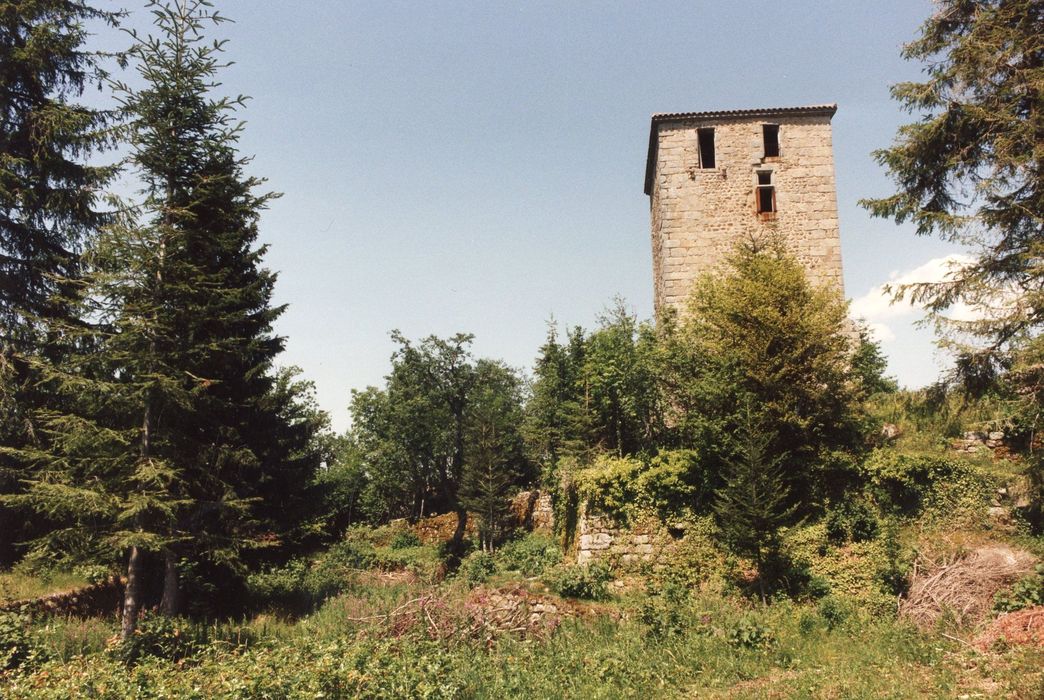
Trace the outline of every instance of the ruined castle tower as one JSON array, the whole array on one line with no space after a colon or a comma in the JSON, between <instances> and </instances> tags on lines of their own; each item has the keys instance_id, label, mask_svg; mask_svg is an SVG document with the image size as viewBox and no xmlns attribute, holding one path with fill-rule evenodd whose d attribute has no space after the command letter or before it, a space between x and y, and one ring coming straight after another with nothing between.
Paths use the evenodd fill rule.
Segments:
<instances>
[{"instance_id":1,"label":"ruined castle tower","mask_svg":"<svg viewBox=\"0 0 1044 700\"><path fill-rule=\"evenodd\" d=\"M842 270L830 123L837 105L662 114L652 116L644 191L650 197L651 223L656 308L683 306L696 277L720 264L738 242L780 237L793 255L805 266L810 282L835 286L843 294Z\"/></svg>"}]
</instances>

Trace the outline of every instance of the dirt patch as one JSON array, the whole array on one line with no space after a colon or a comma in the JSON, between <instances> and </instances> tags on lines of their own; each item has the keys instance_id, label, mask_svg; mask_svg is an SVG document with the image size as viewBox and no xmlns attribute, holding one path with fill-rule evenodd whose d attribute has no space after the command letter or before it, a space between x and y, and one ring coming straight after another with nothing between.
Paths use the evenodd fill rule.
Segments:
<instances>
[{"instance_id":1,"label":"dirt patch","mask_svg":"<svg viewBox=\"0 0 1044 700\"><path fill-rule=\"evenodd\" d=\"M480 587L462 596L436 588L431 588L385 612L374 612L366 601L346 599L341 603L349 613L347 620L367 624L370 634L385 638L419 634L431 638L450 642L479 641L492 645L498 638L509 635L524 638L543 638L554 632L566 618L599 616L608 612L601 606L560 599L529 590L520 585L497 588Z\"/></svg>"},{"instance_id":2,"label":"dirt patch","mask_svg":"<svg viewBox=\"0 0 1044 700\"><path fill-rule=\"evenodd\" d=\"M909 594L900 604L900 615L923 628L933 627L944 616L952 616L955 622L961 625L974 624L984 619L990 612L995 594L1031 571L1036 560L1030 553L995 543L978 547L966 553L954 555L939 561L932 561L922 555L916 563Z\"/></svg>"},{"instance_id":3,"label":"dirt patch","mask_svg":"<svg viewBox=\"0 0 1044 700\"><path fill-rule=\"evenodd\" d=\"M400 585L412 585L420 582L420 576L414 571L407 569L398 569L396 570L363 570L357 573L356 582L363 586L374 587L384 587Z\"/></svg>"},{"instance_id":4,"label":"dirt patch","mask_svg":"<svg viewBox=\"0 0 1044 700\"><path fill-rule=\"evenodd\" d=\"M1033 646L1040 649L1044 649L1044 606L1036 606L1002 615L987 626L975 639L973 644L982 651L986 652L1000 645L1007 646Z\"/></svg>"},{"instance_id":5,"label":"dirt patch","mask_svg":"<svg viewBox=\"0 0 1044 700\"><path fill-rule=\"evenodd\" d=\"M438 545L451 539L457 526L457 515L452 512L420 519L412 525L403 524L416 535L421 542L427 545ZM475 518L469 516L466 523L465 537L472 537L476 534L475 523Z\"/></svg>"}]
</instances>

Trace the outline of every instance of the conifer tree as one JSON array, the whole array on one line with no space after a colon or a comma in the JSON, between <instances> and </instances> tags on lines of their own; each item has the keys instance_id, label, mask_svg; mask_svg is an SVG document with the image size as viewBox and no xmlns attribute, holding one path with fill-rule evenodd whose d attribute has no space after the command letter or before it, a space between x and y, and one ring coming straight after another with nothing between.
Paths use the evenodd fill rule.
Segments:
<instances>
[{"instance_id":1,"label":"conifer tree","mask_svg":"<svg viewBox=\"0 0 1044 700\"><path fill-rule=\"evenodd\" d=\"M145 84L140 90L119 86L131 130L131 163L143 184L141 205L121 225L110 227L88 254L92 269L82 296L86 315L99 321L92 331L96 349L79 362L42 367L50 383L67 397L74 410L46 413L47 449L21 453L42 470L24 499L41 512L60 512L103 537L106 544L126 553L128 575L123 624L124 637L133 631L142 600L141 580L146 562L162 560L165 569L161 611L172 615L180 608L180 565L188 561L208 567L236 567L244 548L256 545L268 529L259 519L259 505L289 484L279 470L300 468L291 458L302 435L273 429L286 423L293 392L273 386L272 361L283 345L270 326L282 309L270 304L275 275L260 266L264 248L256 246L258 216L271 195L253 194L260 181L244 174L245 160L235 153L240 126L231 113L243 100L211 98L222 44L205 40L205 25L223 20L205 0L187 0L174 3L151 2L158 36L138 37L130 54ZM74 329L60 328L72 342L82 342Z\"/></svg>"},{"instance_id":2,"label":"conifer tree","mask_svg":"<svg viewBox=\"0 0 1044 700\"><path fill-rule=\"evenodd\" d=\"M895 292L921 304L949 330L971 335L978 343L964 346L964 353L987 354L1004 359L1027 337L1039 334L1044 322L1044 213L1044 59L1044 0L939 0L915 40L903 46L903 58L924 63L925 81L900 83L892 87L893 98L918 119L900 128L894 144L873 154L895 181L896 194L861 202L873 215L912 222L918 235L935 235L968 247L975 259L942 281L904 285ZM948 309L961 302L985 311L979 319L960 321L944 318Z\"/></svg>"},{"instance_id":3,"label":"conifer tree","mask_svg":"<svg viewBox=\"0 0 1044 700\"><path fill-rule=\"evenodd\" d=\"M778 559L780 550L779 530L793 519L796 507L788 504L788 487L783 473L784 454L772 454L771 447L773 441L771 433L760 427L748 403L741 422L736 453L726 464L723 487L718 491L714 510L722 539L733 552L751 559L757 568L761 595L765 598L765 580L772 562Z\"/></svg>"},{"instance_id":4,"label":"conifer tree","mask_svg":"<svg viewBox=\"0 0 1044 700\"><path fill-rule=\"evenodd\" d=\"M113 168L87 164L88 157L110 145L109 114L75 103L90 80L101 77L98 55L84 48L88 22L115 24L121 15L77 0L11 0L0 2L0 445L15 446L31 440L34 428L29 410L47 401L35 387L25 356L58 350L43 333L46 319L70 319L72 312L65 300L73 291L70 281L78 276L80 247L107 219L98 202L100 190L113 174ZM13 542L30 534L27 522L17 520L10 508L0 503L0 564L13 558ZM11 459L0 455L0 495L15 492L26 475Z\"/></svg>"},{"instance_id":5,"label":"conifer tree","mask_svg":"<svg viewBox=\"0 0 1044 700\"><path fill-rule=\"evenodd\" d=\"M478 516L478 531L481 547L490 552L502 536L506 517L510 510L510 494L525 476L527 463L521 433L522 407L521 384L515 373L501 363L481 360L476 363L474 385L468 398L467 425L465 440L465 470L462 478L461 499L468 510Z\"/></svg>"}]
</instances>

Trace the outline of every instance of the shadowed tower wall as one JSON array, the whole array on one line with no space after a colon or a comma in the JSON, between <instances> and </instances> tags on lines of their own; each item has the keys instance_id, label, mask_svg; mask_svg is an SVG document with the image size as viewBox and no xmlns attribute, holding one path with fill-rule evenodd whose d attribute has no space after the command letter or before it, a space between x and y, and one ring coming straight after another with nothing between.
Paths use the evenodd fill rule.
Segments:
<instances>
[{"instance_id":1,"label":"shadowed tower wall","mask_svg":"<svg viewBox=\"0 0 1044 700\"><path fill-rule=\"evenodd\" d=\"M644 189L650 200L656 311L667 305L682 309L697 276L718 267L738 242L780 238L788 250L802 263L812 284L833 286L844 296L830 122L837 105L653 115Z\"/></svg>"}]
</instances>

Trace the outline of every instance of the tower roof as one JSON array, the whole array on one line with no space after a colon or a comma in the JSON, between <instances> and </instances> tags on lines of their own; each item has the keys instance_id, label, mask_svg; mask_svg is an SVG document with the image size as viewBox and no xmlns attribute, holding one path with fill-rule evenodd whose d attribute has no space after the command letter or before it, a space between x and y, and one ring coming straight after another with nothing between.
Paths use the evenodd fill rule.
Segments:
<instances>
[{"instance_id":1,"label":"tower roof","mask_svg":"<svg viewBox=\"0 0 1044 700\"><path fill-rule=\"evenodd\" d=\"M650 196L652 189L652 179L657 155L658 135L658 124L694 120L713 120L717 121L735 119L739 120L791 116L820 116L833 117L838 105L832 103L806 106L761 108L694 112L666 113L656 113L652 115L645 177L645 193Z\"/></svg>"}]
</instances>

